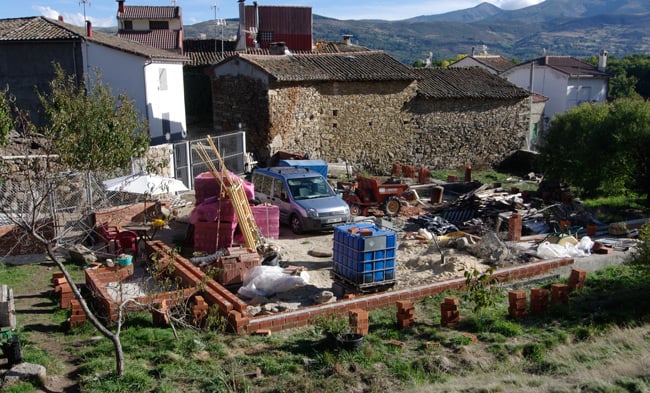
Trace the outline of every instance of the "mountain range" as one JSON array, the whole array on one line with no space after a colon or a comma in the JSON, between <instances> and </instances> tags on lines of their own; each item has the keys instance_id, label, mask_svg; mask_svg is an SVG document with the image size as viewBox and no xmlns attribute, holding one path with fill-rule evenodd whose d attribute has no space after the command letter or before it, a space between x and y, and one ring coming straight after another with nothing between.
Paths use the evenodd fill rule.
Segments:
<instances>
[{"instance_id":1,"label":"mountain range","mask_svg":"<svg viewBox=\"0 0 650 393\"><path fill-rule=\"evenodd\" d=\"M630 54L650 54L650 0L547 0L539 4L517 10L504 10L489 3L483 3L472 8L435 15L425 15L398 21L374 20L340 20L317 15L313 16L313 40L332 41L341 41L344 34L352 34L352 43L378 50L383 50L408 65L431 56L433 60L455 59L458 54L471 54L473 47L476 54L486 52L490 54L523 61L545 55L570 55L576 57L589 57L598 54L602 49L607 50L610 56L623 57ZM215 35L214 21L207 21L192 25L184 26L186 38L199 38L202 33L211 38ZM236 33L237 19L233 19L229 21L224 33L227 38Z\"/></svg>"}]
</instances>

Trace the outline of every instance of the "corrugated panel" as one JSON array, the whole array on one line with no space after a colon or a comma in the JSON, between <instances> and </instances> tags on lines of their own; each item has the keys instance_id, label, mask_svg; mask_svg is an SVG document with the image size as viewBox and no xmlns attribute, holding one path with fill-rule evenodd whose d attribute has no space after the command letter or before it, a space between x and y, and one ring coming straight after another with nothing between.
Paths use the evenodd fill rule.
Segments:
<instances>
[{"instance_id":1,"label":"corrugated panel","mask_svg":"<svg viewBox=\"0 0 650 393\"><path fill-rule=\"evenodd\" d=\"M259 22L259 31L272 31L279 34L312 35L312 7L271 6L258 6ZM255 10L254 6L245 6L245 25L247 28L255 26Z\"/></svg>"}]
</instances>

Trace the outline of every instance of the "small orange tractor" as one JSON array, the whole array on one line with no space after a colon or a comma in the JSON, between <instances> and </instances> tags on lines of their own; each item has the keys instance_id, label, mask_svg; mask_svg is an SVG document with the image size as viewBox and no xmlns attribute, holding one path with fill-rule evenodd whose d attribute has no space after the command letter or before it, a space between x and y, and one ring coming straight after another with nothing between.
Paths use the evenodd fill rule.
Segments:
<instances>
[{"instance_id":1,"label":"small orange tractor","mask_svg":"<svg viewBox=\"0 0 650 393\"><path fill-rule=\"evenodd\" d=\"M366 177L358 175L354 181L339 183L339 188L342 188L342 198L349 204L351 215L360 215L367 216L370 210L380 208L386 216L393 217L399 213L401 207L400 196L409 188L409 184L393 183L387 182L382 184L376 177Z\"/></svg>"}]
</instances>

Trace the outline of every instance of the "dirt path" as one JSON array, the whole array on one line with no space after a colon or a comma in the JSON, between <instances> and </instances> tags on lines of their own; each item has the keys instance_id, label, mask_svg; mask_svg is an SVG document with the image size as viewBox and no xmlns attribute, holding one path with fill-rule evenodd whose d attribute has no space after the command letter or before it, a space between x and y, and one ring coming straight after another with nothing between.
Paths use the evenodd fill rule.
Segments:
<instances>
[{"instance_id":1,"label":"dirt path","mask_svg":"<svg viewBox=\"0 0 650 393\"><path fill-rule=\"evenodd\" d=\"M18 288L14 288L14 293L17 323L24 337L23 352L33 349L38 349L46 352L46 358L52 364L43 364L47 369L47 383L44 390L36 390L40 392L60 392L71 393L80 391L77 381L77 358L69 348L72 343L65 342L65 336L52 333L62 333L66 330L65 322L61 324L55 322L54 313L60 308L52 294L53 289L49 281L53 273L56 269L52 263L42 263L37 265L33 278L29 283Z\"/></svg>"}]
</instances>

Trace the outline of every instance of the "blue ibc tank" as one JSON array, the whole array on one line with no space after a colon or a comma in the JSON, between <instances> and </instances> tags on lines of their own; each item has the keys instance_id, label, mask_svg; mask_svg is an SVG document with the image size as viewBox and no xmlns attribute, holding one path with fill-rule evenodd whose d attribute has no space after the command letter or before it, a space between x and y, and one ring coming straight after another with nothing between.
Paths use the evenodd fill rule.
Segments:
<instances>
[{"instance_id":1,"label":"blue ibc tank","mask_svg":"<svg viewBox=\"0 0 650 393\"><path fill-rule=\"evenodd\" d=\"M349 282L365 286L380 285L395 281L396 241L396 235L393 231L381 229L370 223L357 223L339 226L334 229L334 243L333 252L334 272ZM367 229L367 234L362 234L362 229Z\"/></svg>"}]
</instances>

